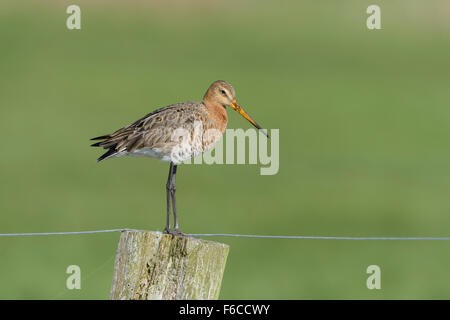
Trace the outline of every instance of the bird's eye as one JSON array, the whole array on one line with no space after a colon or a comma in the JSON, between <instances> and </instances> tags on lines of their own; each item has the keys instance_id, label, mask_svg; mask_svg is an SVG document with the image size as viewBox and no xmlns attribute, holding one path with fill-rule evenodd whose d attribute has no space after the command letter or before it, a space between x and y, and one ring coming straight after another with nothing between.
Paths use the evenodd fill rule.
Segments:
<instances>
[{"instance_id":1,"label":"bird's eye","mask_svg":"<svg viewBox=\"0 0 450 320\"><path fill-rule=\"evenodd\" d=\"M226 91L225 90L221 90L221 94L225 96L226 96Z\"/></svg>"}]
</instances>

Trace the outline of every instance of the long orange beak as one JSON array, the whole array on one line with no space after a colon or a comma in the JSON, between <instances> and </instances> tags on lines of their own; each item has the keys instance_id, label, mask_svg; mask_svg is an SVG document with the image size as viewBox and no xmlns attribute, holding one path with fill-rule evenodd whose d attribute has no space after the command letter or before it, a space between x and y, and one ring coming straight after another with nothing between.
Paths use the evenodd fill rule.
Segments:
<instances>
[{"instance_id":1,"label":"long orange beak","mask_svg":"<svg viewBox=\"0 0 450 320\"><path fill-rule=\"evenodd\" d=\"M245 112L237 102L235 98L232 102L231 100L230 106L242 116L247 120L255 127L265 135L269 138L270 138L266 131L264 130Z\"/></svg>"}]
</instances>

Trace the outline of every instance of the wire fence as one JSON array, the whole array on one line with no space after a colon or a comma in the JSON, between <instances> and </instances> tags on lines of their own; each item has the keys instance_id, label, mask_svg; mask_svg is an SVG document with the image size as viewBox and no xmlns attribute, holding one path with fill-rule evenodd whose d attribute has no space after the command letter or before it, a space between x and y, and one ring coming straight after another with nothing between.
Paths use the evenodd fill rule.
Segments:
<instances>
[{"instance_id":1,"label":"wire fence","mask_svg":"<svg viewBox=\"0 0 450 320\"><path fill-rule=\"evenodd\" d=\"M187 234L188 236L203 237L230 237L253 238L285 239L301 239L324 240L435 240L446 241L450 240L450 237L364 237L356 236L352 237L342 236L313 236L291 235L251 235L239 234L217 233L209 233L205 234ZM123 228L121 229L114 229L100 230L86 231L64 232L29 233L6 233L0 234L0 237L37 236L67 235L95 234L116 232L133 231L143 231L136 229Z\"/></svg>"}]
</instances>

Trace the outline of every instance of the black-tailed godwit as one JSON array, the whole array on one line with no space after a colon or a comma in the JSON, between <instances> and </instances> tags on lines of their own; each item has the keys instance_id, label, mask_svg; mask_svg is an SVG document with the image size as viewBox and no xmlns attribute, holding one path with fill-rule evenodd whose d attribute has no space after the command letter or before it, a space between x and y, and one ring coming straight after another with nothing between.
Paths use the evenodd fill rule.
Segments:
<instances>
[{"instance_id":1,"label":"black-tailed godwit","mask_svg":"<svg viewBox=\"0 0 450 320\"><path fill-rule=\"evenodd\" d=\"M165 232L176 235L180 235L176 206L175 188L175 181L177 166L184 161L200 154L212 148L221 137L225 131L228 119L226 111L227 106L231 107L267 136L266 132L243 110L236 100L234 88L225 81L215 81L208 89L203 98L203 102L187 102L170 105L156 110L135 122L112 133L91 139L92 140L103 140L91 145L109 150L96 160L98 161L126 155L151 157L170 162L170 168L166 187L167 211ZM174 219L173 230L170 227L171 206Z\"/></svg>"}]
</instances>

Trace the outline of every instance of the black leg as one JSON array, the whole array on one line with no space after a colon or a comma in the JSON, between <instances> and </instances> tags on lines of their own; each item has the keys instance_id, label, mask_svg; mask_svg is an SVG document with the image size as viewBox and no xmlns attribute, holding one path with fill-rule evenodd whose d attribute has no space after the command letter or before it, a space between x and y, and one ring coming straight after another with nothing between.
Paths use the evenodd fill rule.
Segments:
<instances>
[{"instance_id":1,"label":"black leg","mask_svg":"<svg viewBox=\"0 0 450 320\"><path fill-rule=\"evenodd\" d=\"M169 175L166 187L167 195L167 216L165 232L172 235L181 236L189 236L179 231L179 227L176 206L176 183L175 185L176 179L177 166L171 162ZM174 219L173 229L170 229L170 210L172 205L172 208Z\"/></svg>"},{"instance_id":2,"label":"black leg","mask_svg":"<svg viewBox=\"0 0 450 320\"><path fill-rule=\"evenodd\" d=\"M171 193L172 203L172 207L174 218L174 231L178 232L179 230L177 213L176 208L176 194L175 196L176 190L176 177L177 165L174 165L173 167L171 185Z\"/></svg>"},{"instance_id":3,"label":"black leg","mask_svg":"<svg viewBox=\"0 0 450 320\"><path fill-rule=\"evenodd\" d=\"M167 182L166 187L167 210L166 222L166 226L164 230L167 233L171 233L170 226L171 205L171 186L173 167L174 165L171 161L170 166L169 173Z\"/></svg>"}]
</instances>

